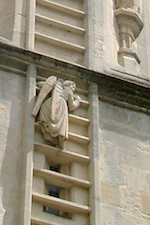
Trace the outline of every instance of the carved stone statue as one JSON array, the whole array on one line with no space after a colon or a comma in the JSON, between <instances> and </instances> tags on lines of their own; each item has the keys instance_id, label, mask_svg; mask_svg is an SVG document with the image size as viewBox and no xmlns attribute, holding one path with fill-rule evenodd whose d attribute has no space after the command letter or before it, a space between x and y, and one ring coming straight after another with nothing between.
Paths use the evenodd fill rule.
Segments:
<instances>
[{"instance_id":1,"label":"carved stone statue","mask_svg":"<svg viewBox=\"0 0 150 225\"><path fill-rule=\"evenodd\" d=\"M41 126L41 130L44 136L44 139L49 141L54 144L64 148L64 143L68 138L68 111L72 111L79 107L81 99L78 95L74 94L76 88L76 84L72 81L68 80L58 79L54 76L50 76L45 82L39 82L38 85L41 89L36 102L32 115L36 117L39 111L38 119L39 117L39 122Z\"/></svg>"}]
</instances>

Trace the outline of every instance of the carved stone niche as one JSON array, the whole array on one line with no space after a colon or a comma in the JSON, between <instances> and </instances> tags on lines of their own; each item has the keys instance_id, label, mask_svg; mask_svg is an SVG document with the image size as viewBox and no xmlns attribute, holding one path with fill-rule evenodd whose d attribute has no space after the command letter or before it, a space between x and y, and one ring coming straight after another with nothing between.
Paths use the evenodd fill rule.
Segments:
<instances>
[{"instance_id":1,"label":"carved stone niche","mask_svg":"<svg viewBox=\"0 0 150 225\"><path fill-rule=\"evenodd\" d=\"M119 42L120 48L118 54L118 60L119 64L125 67L133 67L133 65L137 65L140 64L140 60L138 56L131 48L133 43L139 35L143 27L143 23L140 14L139 15L141 5L141 1L137 0L116 0L116 7L115 14L117 22L119 29L119 34L120 44Z\"/></svg>"}]
</instances>

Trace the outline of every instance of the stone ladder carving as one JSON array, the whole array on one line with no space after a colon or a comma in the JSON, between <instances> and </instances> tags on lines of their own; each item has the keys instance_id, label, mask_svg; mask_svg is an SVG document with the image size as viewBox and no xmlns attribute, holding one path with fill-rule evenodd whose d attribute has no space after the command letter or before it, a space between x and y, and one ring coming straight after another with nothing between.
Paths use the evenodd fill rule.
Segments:
<instances>
[{"instance_id":1,"label":"stone ladder carving","mask_svg":"<svg viewBox=\"0 0 150 225\"><path fill-rule=\"evenodd\" d=\"M56 58L62 59L66 61L70 61L71 63L83 65L84 63L84 55L85 51L84 40L85 31L84 26L84 21L85 13L83 9L84 0L67 0L63 1L57 0L36 0L35 13L35 18L34 47L35 51L39 52L46 55Z\"/></svg>"},{"instance_id":2,"label":"stone ladder carving","mask_svg":"<svg viewBox=\"0 0 150 225\"><path fill-rule=\"evenodd\" d=\"M64 150L51 146L43 139L39 125L35 123L35 133L34 156L34 168L33 189L32 200L33 198L32 210L31 225L37 225L54 224L56 223L70 225L76 224L83 225L89 224L89 216L91 211L89 199L89 192L91 185L89 174L89 162L90 164L89 147L90 139L88 130L90 126L90 122L88 112L90 108L90 104L88 100L88 93L85 91L78 90L82 100L79 108L69 115L69 138L66 145L66 150ZM49 184L59 188L59 197L50 196L48 190ZM43 212L45 207L47 211L50 209L54 209L54 213ZM57 212L60 216L53 215ZM59 166L59 171L55 167Z\"/></svg>"},{"instance_id":3,"label":"stone ladder carving","mask_svg":"<svg viewBox=\"0 0 150 225\"><path fill-rule=\"evenodd\" d=\"M134 66L134 64L136 65L140 64L140 60L138 56L132 49L132 44L136 39L139 35L142 29L143 25L143 23L140 15L141 7L142 3L141 0L116 0L116 6L115 15L119 29L120 47L118 54L118 60L119 64L125 67L130 68Z\"/></svg>"}]
</instances>

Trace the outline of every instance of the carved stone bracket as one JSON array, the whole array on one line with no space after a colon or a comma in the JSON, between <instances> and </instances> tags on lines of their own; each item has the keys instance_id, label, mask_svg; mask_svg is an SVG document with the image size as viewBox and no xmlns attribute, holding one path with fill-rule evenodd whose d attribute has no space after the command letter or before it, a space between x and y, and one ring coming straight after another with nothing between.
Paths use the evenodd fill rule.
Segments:
<instances>
[{"instance_id":1,"label":"carved stone bracket","mask_svg":"<svg viewBox=\"0 0 150 225\"><path fill-rule=\"evenodd\" d=\"M140 1L136 0L116 0L116 7L115 14L117 22L119 28L120 48L118 54L118 63L125 67L128 65L132 66L134 61L137 65L140 64L140 60L138 56L131 48L132 44L136 39L139 35L143 27L143 23L140 14L139 15L140 9Z\"/></svg>"}]
</instances>

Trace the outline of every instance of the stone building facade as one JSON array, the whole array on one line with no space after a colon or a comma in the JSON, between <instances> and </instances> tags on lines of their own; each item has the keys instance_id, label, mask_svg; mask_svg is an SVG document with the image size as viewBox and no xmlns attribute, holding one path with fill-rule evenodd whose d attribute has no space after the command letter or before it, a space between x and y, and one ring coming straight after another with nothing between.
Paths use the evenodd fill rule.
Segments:
<instances>
[{"instance_id":1,"label":"stone building facade","mask_svg":"<svg viewBox=\"0 0 150 225\"><path fill-rule=\"evenodd\" d=\"M150 129L150 66L149 54L150 50L150 31L149 27L150 15L150 4L148 0L56 0L1 0L0 5L0 138L0 224L5 225L110 225L148 225L150 221ZM51 144L44 139L38 119L33 118L32 114L39 91L37 83L45 81L49 76L54 76L58 79L70 80L76 83L76 93L81 99L79 107L68 114L69 125L68 138L65 149Z\"/></svg>"}]
</instances>

